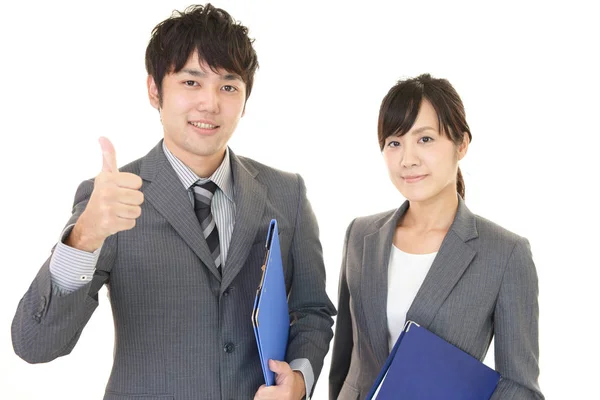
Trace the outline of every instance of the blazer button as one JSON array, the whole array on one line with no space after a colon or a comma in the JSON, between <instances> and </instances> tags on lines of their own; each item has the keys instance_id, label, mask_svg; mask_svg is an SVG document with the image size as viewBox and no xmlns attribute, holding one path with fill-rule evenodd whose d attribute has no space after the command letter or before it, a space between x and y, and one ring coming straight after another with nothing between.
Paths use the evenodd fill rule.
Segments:
<instances>
[{"instance_id":1,"label":"blazer button","mask_svg":"<svg viewBox=\"0 0 600 400\"><path fill-rule=\"evenodd\" d=\"M234 289L231 287L227 289L223 292L223 296L225 297L229 296L231 292Z\"/></svg>"},{"instance_id":2,"label":"blazer button","mask_svg":"<svg viewBox=\"0 0 600 400\"><path fill-rule=\"evenodd\" d=\"M234 351L235 347L233 343L226 343L224 346L224 351L227 353L232 353Z\"/></svg>"}]
</instances>

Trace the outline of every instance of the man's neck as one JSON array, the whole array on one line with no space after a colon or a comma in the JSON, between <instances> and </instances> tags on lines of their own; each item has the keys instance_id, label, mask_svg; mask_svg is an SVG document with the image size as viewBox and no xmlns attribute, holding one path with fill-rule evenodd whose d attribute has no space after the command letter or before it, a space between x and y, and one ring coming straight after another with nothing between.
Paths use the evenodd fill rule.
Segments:
<instances>
[{"instance_id":1,"label":"man's neck","mask_svg":"<svg viewBox=\"0 0 600 400\"><path fill-rule=\"evenodd\" d=\"M226 148L217 153L206 156L198 155L183 151L165 139L165 145L172 154L195 173L199 178L208 178L217 170L223 161L226 153Z\"/></svg>"}]
</instances>

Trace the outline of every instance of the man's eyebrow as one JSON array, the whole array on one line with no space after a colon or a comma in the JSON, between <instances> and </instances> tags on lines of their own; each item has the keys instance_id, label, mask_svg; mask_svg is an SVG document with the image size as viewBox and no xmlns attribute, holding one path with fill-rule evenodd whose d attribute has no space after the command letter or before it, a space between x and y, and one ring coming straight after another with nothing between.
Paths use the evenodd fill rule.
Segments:
<instances>
[{"instance_id":1,"label":"man's eyebrow","mask_svg":"<svg viewBox=\"0 0 600 400\"><path fill-rule=\"evenodd\" d=\"M230 81L234 80L243 81L241 77L237 74L232 73L228 73L224 75L222 75L222 79L225 80Z\"/></svg>"},{"instance_id":2,"label":"man's eyebrow","mask_svg":"<svg viewBox=\"0 0 600 400\"><path fill-rule=\"evenodd\" d=\"M189 68L185 68L180 71L180 73L185 73L195 77L203 78L207 76L207 73L202 70L198 69ZM233 73L227 73L225 74L220 76L222 80L231 81L237 80L239 81L243 81L241 77L237 74Z\"/></svg>"},{"instance_id":3,"label":"man's eyebrow","mask_svg":"<svg viewBox=\"0 0 600 400\"><path fill-rule=\"evenodd\" d=\"M181 70L180 73L186 73L193 76L198 77L205 77L206 75L207 74L203 71L198 69L196 69L185 68Z\"/></svg>"}]
</instances>

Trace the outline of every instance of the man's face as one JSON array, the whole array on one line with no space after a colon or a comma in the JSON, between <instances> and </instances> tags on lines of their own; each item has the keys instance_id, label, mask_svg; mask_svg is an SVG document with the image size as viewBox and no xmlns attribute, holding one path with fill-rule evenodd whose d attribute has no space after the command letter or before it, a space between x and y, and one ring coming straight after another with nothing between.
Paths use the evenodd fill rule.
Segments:
<instances>
[{"instance_id":1,"label":"man's face","mask_svg":"<svg viewBox=\"0 0 600 400\"><path fill-rule=\"evenodd\" d=\"M162 106L159 102L157 87L152 77L148 76L148 87L151 104L160 111L164 132L165 144L174 155L191 167L207 160L220 160L224 155L228 142L244 112L246 96L246 86L239 75L222 69L212 71L209 66L194 52L180 72L166 74L162 83Z\"/></svg>"}]
</instances>

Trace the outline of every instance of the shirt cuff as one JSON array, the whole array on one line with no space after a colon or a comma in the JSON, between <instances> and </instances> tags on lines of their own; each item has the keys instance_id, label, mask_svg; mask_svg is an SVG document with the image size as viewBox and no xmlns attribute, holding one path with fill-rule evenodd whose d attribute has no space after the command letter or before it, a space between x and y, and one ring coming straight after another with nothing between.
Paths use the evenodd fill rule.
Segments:
<instances>
[{"instance_id":1,"label":"shirt cuff","mask_svg":"<svg viewBox=\"0 0 600 400\"><path fill-rule=\"evenodd\" d=\"M55 248L51 258L49 266L53 287L53 294L66 295L82 287L92 280L99 255L102 247L91 253L68 246L64 242L71 232L74 224L66 227L62 233L60 239Z\"/></svg>"},{"instance_id":2,"label":"shirt cuff","mask_svg":"<svg viewBox=\"0 0 600 400\"><path fill-rule=\"evenodd\" d=\"M306 394L305 399L310 400L310 395L314 382L314 376L312 367L309 360L305 358L296 359L289 363L292 370L301 372L304 378Z\"/></svg>"}]
</instances>

